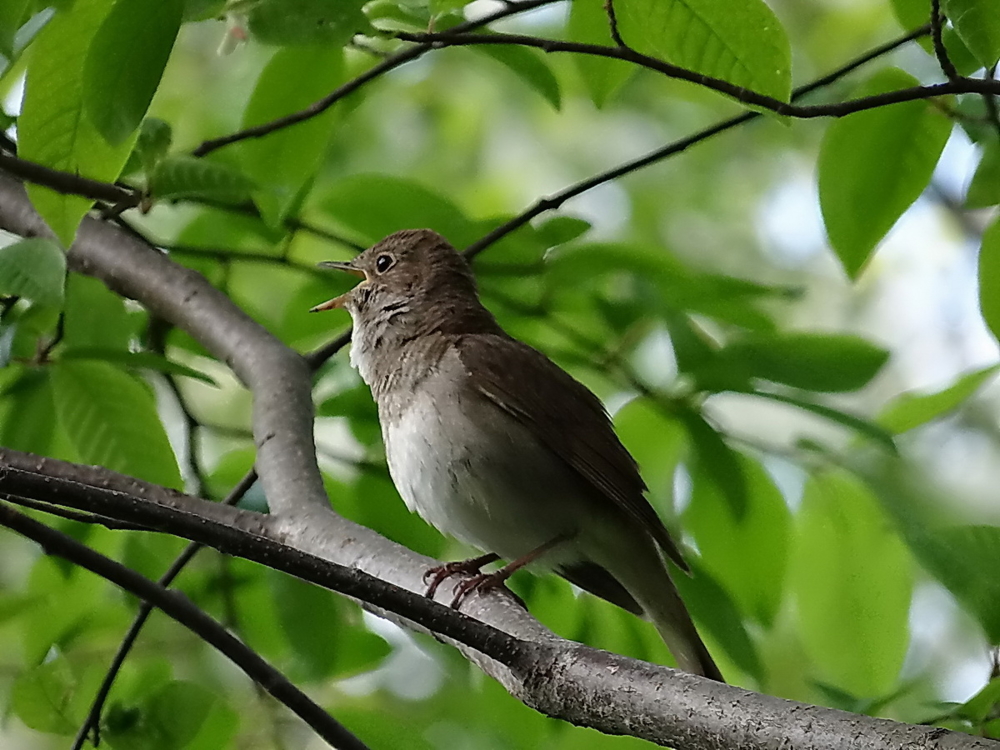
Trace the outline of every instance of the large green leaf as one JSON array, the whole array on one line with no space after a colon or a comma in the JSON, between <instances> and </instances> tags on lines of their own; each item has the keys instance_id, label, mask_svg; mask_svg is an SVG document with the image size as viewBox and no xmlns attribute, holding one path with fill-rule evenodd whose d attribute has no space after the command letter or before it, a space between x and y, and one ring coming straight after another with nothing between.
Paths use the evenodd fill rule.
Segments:
<instances>
[{"instance_id":1,"label":"large green leaf","mask_svg":"<svg viewBox=\"0 0 1000 750\"><path fill-rule=\"evenodd\" d=\"M806 485L796 525L790 569L803 646L819 670L818 677L858 696L876 696L889 690L895 682L909 643L908 620L913 583L912 563L903 542L893 533L873 497L857 479L845 473L831 471L816 475Z\"/></svg>"},{"instance_id":2,"label":"large green leaf","mask_svg":"<svg viewBox=\"0 0 1000 750\"><path fill-rule=\"evenodd\" d=\"M21 674L14 683L11 696L11 706L16 716L27 726L38 731L62 735L69 735L76 731L76 719L71 714L72 699L76 688L76 680L66 659L58 658L28 670Z\"/></svg>"},{"instance_id":3,"label":"large green leaf","mask_svg":"<svg viewBox=\"0 0 1000 750\"><path fill-rule=\"evenodd\" d=\"M728 590L743 612L765 626L771 625L781 603L788 555L790 513L782 495L760 464L742 455L740 460L747 487L747 508L741 519L736 517L731 506L707 473L712 467L701 464L695 473L691 501L684 514L684 527L695 537L703 565Z\"/></svg>"},{"instance_id":4,"label":"large green leaf","mask_svg":"<svg viewBox=\"0 0 1000 750\"><path fill-rule=\"evenodd\" d=\"M105 362L72 360L59 363L53 367L52 382L57 415L71 442L84 461L169 487L179 488L182 484L176 459L156 410L156 405L151 391L131 376Z\"/></svg>"},{"instance_id":5,"label":"large green leaf","mask_svg":"<svg viewBox=\"0 0 1000 750\"><path fill-rule=\"evenodd\" d=\"M285 45L323 45L330 49L345 45L355 34L370 32L371 27L362 9L366 0L261 0L252 5L247 20L250 32L259 40L268 44Z\"/></svg>"},{"instance_id":6,"label":"large green leaf","mask_svg":"<svg viewBox=\"0 0 1000 750\"><path fill-rule=\"evenodd\" d=\"M173 748L192 748L194 742L211 716L222 708L224 713L232 713L224 705L218 696L196 683L184 681L169 681L135 706L131 706L128 713L121 707L110 717L104 734L110 747L116 750L169 750ZM235 728L231 718L228 725L230 735Z\"/></svg>"},{"instance_id":7,"label":"large green leaf","mask_svg":"<svg viewBox=\"0 0 1000 750\"><path fill-rule=\"evenodd\" d=\"M991 365L965 374L949 387L933 393L904 392L888 403L882 410L877 419L878 423L896 435L915 428L947 414L960 407L1000 370L1000 365Z\"/></svg>"},{"instance_id":8,"label":"large green leaf","mask_svg":"<svg viewBox=\"0 0 1000 750\"><path fill-rule=\"evenodd\" d=\"M722 365L750 376L809 390L828 392L853 391L865 386L878 372L888 360L889 352L859 337L851 335L799 333L783 333L769 336L760 336L732 343L723 348L719 354Z\"/></svg>"},{"instance_id":9,"label":"large green leaf","mask_svg":"<svg viewBox=\"0 0 1000 750\"><path fill-rule=\"evenodd\" d=\"M83 71L91 41L113 6L113 0L78 0L68 9L59 11L33 42L28 59L23 102L18 124L20 157L46 166L103 181L112 181L117 178L131 151L131 138L110 147L85 115L86 99ZM64 195L36 185L28 185L28 191L33 204L65 246L71 243L80 220L92 204L91 200L71 195Z\"/></svg>"},{"instance_id":10,"label":"large green leaf","mask_svg":"<svg viewBox=\"0 0 1000 750\"><path fill-rule=\"evenodd\" d=\"M265 220L273 226L280 224L321 165L336 121L336 108L331 108L323 113L306 121L271 133L264 137L245 141L239 146L243 171L261 187L253 196ZM284 47L274 55L262 72L243 114L241 128L260 125L305 108L333 90L344 79L344 59L342 49L332 46Z\"/></svg>"},{"instance_id":11,"label":"large green leaf","mask_svg":"<svg viewBox=\"0 0 1000 750\"><path fill-rule=\"evenodd\" d=\"M63 342L72 348L92 348L109 349L127 352L135 329L134 321L130 319L123 299L95 279L72 273L68 278L64 313L65 317Z\"/></svg>"},{"instance_id":12,"label":"large green leaf","mask_svg":"<svg viewBox=\"0 0 1000 750\"><path fill-rule=\"evenodd\" d=\"M18 450L45 455L50 454L55 432L56 421L51 387L47 371L27 370L12 385L5 389L0 400L0 445Z\"/></svg>"},{"instance_id":13,"label":"large green leaf","mask_svg":"<svg viewBox=\"0 0 1000 750\"><path fill-rule=\"evenodd\" d=\"M939 108L928 102L918 100L862 111L837 120L829 126L821 146L818 167L820 204L830 241L848 276L856 278L878 244L903 213L919 196L927 185L951 131L951 121ZM853 93L855 98L916 86L920 83L902 70L890 68L878 72Z\"/></svg>"},{"instance_id":14,"label":"large green leaf","mask_svg":"<svg viewBox=\"0 0 1000 750\"><path fill-rule=\"evenodd\" d=\"M256 184L240 171L220 163L188 156L174 156L162 159L157 165L150 177L148 188L149 192L154 199L194 198L203 198L224 203L239 203L249 200Z\"/></svg>"},{"instance_id":15,"label":"large green leaf","mask_svg":"<svg viewBox=\"0 0 1000 750\"><path fill-rule=\"evenodd\" d=\"M85 61L83 82L86 113L104 139L112 146L120 144L138 128L158 86L179 29L185 0L118 0L95 34Z\"/></svg>"},{"instance_id":16,"label":"large green leaf","mask_svg":"<svg viewBox=\"0 0 1000 750\"><path fill-rule=\"evenodd\" d=\"M979 297L981 312L986 323L990 330L996 338L1000 339L1000 217L987 228L983 235L979 256Z\"/></svg>"},{"instance_id":17,"label":"large green leaf","mask_svg":"<svg viewBox=\"0 0 1000 750\"><path fill-rule=\"evenodd\" d=\"M952 23L959 35L983 67L990 67L1000 59L1000 16L995 0L943 0L942 9Z\"/></svg>"},{"instance_id":18,"label":"large green leaf","mask_svg":"<svg viewBox=\"0 0 1000 750\"><path fill-rule=\"evenodd\" d=\"M687 431L692 449L692 460L696 471L701 471L715 486L728 503L733 516L740 522L744 519L748 502L748 492L747 479L737 453L730 448L719 433L700 413L688 408L678 408L676 415Z\"/></svg>"},{"instance_id":19,"label":"large green leaf","mask_svg":"<svg viewBox=\"0 0 1000 750\"><path fill-rule=\"evenodd\" d=\"M557 110L561 108L561 92L559 83L547 62L537 51L527 48L510 45L485 45L474 49L500 62L542 96Z\"/></svg>"},{"instance_id":20,"label":"large green leaf","mask_svg":"<svg viewBox=\"0 0 1000 750\"><path fill-rule=\"evenodd\" d=\"M791 53L789 41L780 21L762 0L629 0L616 5L620 31L626 43L637 50L663 59L681 67L784 101L789 99L791 87Z\"/></svg>"},{"instance_id":21,"label":"large green leaf","mask_svg":"<svg viewBox=\"0 0 1000 750\"><path fill-rule=\"evenodd\" d=\"M51 240L40 238L31 238L0 247L0 295L12 295L22 297L42 304L55 305L61 304L64 294L66 263L65 256L61 249Z\"/></svg>"}]
</instances>

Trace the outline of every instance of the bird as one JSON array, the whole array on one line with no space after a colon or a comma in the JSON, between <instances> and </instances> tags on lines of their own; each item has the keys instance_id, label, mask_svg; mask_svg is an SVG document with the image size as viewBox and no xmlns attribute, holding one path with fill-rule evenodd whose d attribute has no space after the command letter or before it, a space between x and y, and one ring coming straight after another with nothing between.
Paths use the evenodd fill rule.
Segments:
<instances>
[{"instance_id":1,"label":"bird","mask_svg":"<svg viewBox=\"0 0 1000 750\"><path fill-rule=\"evenodd\" d=\"M345 294L313 307L312 311L346 309L353 322L350 362L370 389L376 403L390 476L405 504L438 530L486 553L471 560L446 564L428 571L430 596L443 580L460 572L475 573L456 584L454 606L473 591L498 586L514 571L529 564L532 570L553 571L586 591L652 621L682 670L724 682L720 671L700 637L672 579L667 560L685 574L689 567L647 498L638 465L617 436L601 400L541 352L507 334L480 300L470 263L441 235L427 228L394 232L347 262L325 261L319 266L347 272L363 279ZM481 573L481 566L498 559L511 561L495 573Z\"/></svg>"}]
</instances>

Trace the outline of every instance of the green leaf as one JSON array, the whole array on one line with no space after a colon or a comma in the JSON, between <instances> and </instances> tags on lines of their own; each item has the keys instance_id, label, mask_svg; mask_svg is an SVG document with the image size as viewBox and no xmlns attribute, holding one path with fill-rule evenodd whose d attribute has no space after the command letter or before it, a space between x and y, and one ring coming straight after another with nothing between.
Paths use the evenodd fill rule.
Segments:
<instances>
[{"instance_id":1,"label":"green leaf","mask_svg":"<svg viewBox=\"0 0 1000 750\"><path fill-rule=\"evenodd\" d=\"M982 315L988 327L995 337L1000 339L1000 217L989 226L983 234L982 242L979 254L979 298Z\"/></svg>"},{"instance_id":2,"label":"green leaf","mask_svg":"<svg viewBox=\"0 0 1000 750\"><path fill-rule=\"evenodd\" d=\"M323 194L321 207L344 226L358 233L365 244L372 244L389 234L403 229L428 228L439 232L458 248L464 247L478 238L477 226L464 215L460 209L445 197L411 180L376 174L352 175L338 181Z\"/></svg>"},{"instance_id":3,"label":"green leaf","mask_svg":"<svg viewBox=\"0 0 1000 750\"><path fill-rule=\"evenodd\" d=\"M792 405L848 427L863 435L867 436L877 441L890 452L898 451L891 433L881 426L863 418L806 399L785 394L756 390L750 392L759 397Z\"/></svg>"},{"instance_id":4,"label":"green leaf","mask_svg":"<svg viewBox=\"0 0 1000 750\"><path fill-rule=\"evenodd\" d=\"M27 726L38 731L62 735L72 735L77 729L75 718L71 716L69 711L76 686L76 681L68 663L64 658L57 658L23 672L15 681L11 693L11 707L18 718Z\"/></svg>"},{"instance_id":5,"label":"green leaf","mask_svg":"<svg viewBox=\"0 0 1000 750\"><path fill-rule=\"evenodd\" d=\"M322 164L336 121L337 108L333 107L315 117L290 127L273 132L264 137L244 141L239 148L243 172L263 188L255 192L254 198L266 222L274 227L280 224ZM260 125L305 108L335 89L344 80L344 58L342 48L331 46L285 47L274 55L261 73L243 115L240 127L245 128Z\"/></svg>"},{"instance_id":6,"label":"green leaf","mask_svg":"<svg viewBox=\"0 0 1000 750\"><path fill-rule=\"evenodd\" d=\"M951 131L951 121L936 106L920 100L871 109L843 117L829 125L821 146L818 165L820 204L830 242L849 277L856 279L875 248L904 212L920 195L927 185ZM917 80L901 70L888 68L874 75L856 91L853 99L920 85Z\"/></svg>"},{"instance_id":7,"label":"green leaf","mask_svg":"<svg viewBox=\"0 0 1000 750\"><path fill-rule=\"evenodd\" d=\"M622 61L586 55L574 55L573 60L579 72L582 81L595 106L602 108L635 72L635 66ZM608 45L614 44L609 29L608 18L603 6L603 0L574 0L570 5L567 33L570 40L577 42Z\"/></svg>"},{"instance_id":8,"label":"green leaf","mask_svg":"<svg viewBox=\"0 0 1000 750\"><path fill-rule=\"evenodd\" d=\"M154 199L203 198L226 203L240 203L249 200L256 184L241 172L220 163L188 156L174 156L165 158L159 163L150 177L149 192Z\"/></svg>"},{"instance_id":9,"label":"green leaf","mask_svg":"<svg viewBox=\"0 0 1000 750\"><path fill-rule=\"evenodd\" d=\"M109 745L116 750L169 750L175 748L189 748L208 718L223 705L218 696L196 683L183 681L170 681L136 705L127 706L115 705L115 710L109 713L102 736L106 738Z\"/></svg>"},{"instance_id":10,"label":"green leaf","mask_svg":"<svg viewBox=\"0 0 1000 750\"><path fill-rule=\"evenodd\" d=\"M982 721L987 718L1000 702L1000 678L993 678L987 685L957 709L957 713L973 721Z\"/></svg>"},{"instance_id":11,"label":"green leaf","mask_svg":"<svg viewBox=\"0 0 1000 750\"><path fill-rule=\"evenodd\" d=\"M48 373L35 370L26 370L12 386L4 390L0 402L0 445L18 450L45 455L50 454L55 432L56 418Z\"/></svg>"},{"instance_id":12,"label":"green leaf","mask_svg":"<svg viewBox=\"0 0 1000 750\"><path fill-rule=\"evenodd\" d=\"M156 166L168 153L172 140L172 127L164 121L157 118L144 118L141 124L135 147L135 151L147 176L153 172Z\"/></svg>"},{"instance_id":13,"label":"green leaf","mask_svg":"<svg viewBox=\"0 0 1000 750\"><path fill-rule=\"evenodd\" d=\"M15 35L26 19L29 9L30 0L8 0L0 5L0 54L8 58L14 58L14 43Z\"/></svg>"},{"instance_id":14,"label":"green leaf","mask_svg":"<svg viewBox=\"0 0 1000 750\"><path fill-rule=\"evenodd\" d=\"M115 180L127 160L132 144L127 140L110 147L84 113L86 103L83 70L92 38L112 7L112 0L77 0L69 9L58 12L33 41L28 57L24 96L19 122L19 156L42 165L106 182ZM64 195L40 186L29 184L27 190L34 206L65 246L71 244L80 220L92 204L92 200L70 195Z\"/></svg>"},{"instance_id":15,"label":"green leaf","mask_svg":"<svg viewBox=\"0 0 1000 750\"><path fill-rule=\"evenodd\" d=\"M1000 365L994 365L967 373L943 390L928 394L907 392L896 397L883 408L877 419L878 423L893 433L900 434L932 421L953 411L961 406L1000 370Z\"/></svg>"},{"instance_id":16,"label":"green leaf","mask_svg":"<svg viewBox=\"0 0 1000 750\"><path fill-rule=\"evenodd\" d=\"M1000 526L966 525L932 530L910 541L922 565L949 589L955 596L979 621L985 632L990 644L1000 643L1000 582L993 573L1000 558Z\"/></svg>"},{"instance_id":17,"label":"green leaf","mask_svg":"<svg viewBox=\"0 0 1000 750\"><path fill-rule=\"evenodd\" d=\"M253 36L263 43L279 45L323 45L330 49L347 44L355 34L373 31L362 9L365 2L361 0L262 0L253 5L247 17L248 27Z\"/></svg>"},{"instance_id":18,"label":"green leaf","mask_svg":"<svg viewBox=\"0 0 1000 750\"><path fill-rule=\"evenodd\" d=\"M982 208L997 205L1000 201L1000 145L994 142L986 145L983 155L970 183L966 195L965 202L966 208Z\"/></svg>"},{"instance_id":19,"label":"green leaf","mask_svg":"<svg viewBox=\"0 0 1000 750\"><path fill-rule=\"evenodd\" d=\"M1000 58L1000 17L994 0L944 0L942 4L943 11L954 26L958 34L975 56L983 67L992 67Z\"/></svg>"},{"instance_id":20,"label":"green leaf","mask_svg":"<svg viewBox=\"0 0 1000 750\"><path fill-rule=\"evenodd\" d=\"M19 241L0 248L0 295L12 295L29 299L40 304L57 306L62 303L64 295L66 264L65 256L61 249L51 240L40 238L32 238Z\"/></svg>"},{"instance_id":21,"label":"green leaf","mask_svg":"<svg viewBox=\"0 0 1000 750\"><path fill-rule=\"evenodd\" d=\"M547 62L539 53L532 49L510 45L485 45L472 48L500 62L549 102L554 109L559 110L561 106L561 93L559 83Z\"/></svg>"},{"instance_id":22,"label":"green leaf","mask_svg":"<svg viewBox=\"0 0 1000 750\"><path fill-rule=\"evenodd\" d=\"M893 687L908 646L908 616L913 584L913 570L906 548L889 527L887 521L867 489L848 473L827 472L813 476L805 487L789 569L804 648L819 669L819 678L858 696L880 695Z\"/></svg>"},{"instance_id":23,"label":"green leaf","mask_svg":"<svg viewBox=\"0 0 1000 750\"><path fill-rule=\"evenodd\" d=\"M167 487L179 488L182 484L176 459L156 410L156 405L151 391L130 376L108 363L92 361L67 361L57 363L51 370L57 416L71 442L84 462L101 466Z\"/></svg>"},{"instance_id":24,"label":"green leaf","mask_svg":"<svg viewBox=\"0 0 1000 750\"><path fill-rule=\"evenodd\" d=\"M105 140L112 146L120 144L138 128L158 86L180 27L185 0L119 0L102 22L93 39L85 61L83 75L84 97L87 115Z\"/></svg>"},{"instance_id":25,"label":"green leaf","mask_svg":"<svg viewBox=\"0 0 1000 750\"><path fill-rule=\"evenodd\" d=\"M768 336L759 336L727 345L718 353L722 364L751 376L808 390L828 392L841 392L857 390L872 380L888 359L889 352L859 337L851 335L796 333L784 333Z\"/></svg>"},{"instance_id":26,"label":"green leaf","mask_svg":"<svg viewBox=\"0 0 1000 750\"><path fill-rule=\"evenodd\" d=\"M789 546L790 513L782 495L760 464L744 456L739 456L747 491L747 510L739 520L734 514L731 506L711 478L712 467L701 463L693 476L693 490L690 503L684 514L684 528L694 535L704 566L730 593L739 604L742 611L768 628L773 622L781 603Z\"/></svg>"},{"instance_id":27,"label":"green leaf","mask_svg":"<svg viewBox=\"0 0 1000 750\"><path fill-rule=\"evenodd\" d=\"M63 341L68 347L113 349L127 351L135 331L135 326L128 313L123 299L103 285L99 280L73 273L68 277L64 310L65 316Z\"/></svg>"},{"instance_id":28,"label":"green leaf","mask_svg":"<svg viewBox=\"0 0 1000 750\"><path fill-rule=\"evenodd\" d=\"M146 351L134 352L108 348L96 347L74 347L62 352L60 356L60 361L71 360L84 360L103 361L124 366L131 369L152 370L168 374L189 377L217 387L220 385L210 376L200 371L177 362L155 353Z\"/></svg>"},{"instance_id":29,"label":"green leaf","mask_svg":"<svg viewBox=\"0 0 1000 750\"><path fill-rule=\"evenodd\" d=\"M755 645L748 632L739 610L727 591L707 570L700 559L688 559L692 569L692 576L675 576L675 582L694 619L701 625L702 629L724 649L727 655L740 669L761 683L765 681L765 670Z\"/></svg>"},{"instance_id":30,"label":"green leaf","mask_svg":"<svg viewBox=\"0 0 1000 750\"><path fill-rule=\"evenodd\" d=\"M742 522L745 517L748 501L747 479L737 454L726 444L722 437L705 419L702 415L691 409L684 408L678 410L676 416L684 425L688 433L694 453L695 471L702 471L716 487L729 504L730 509L737 521Z\"/></svg>"},{"instance_id":31,"label":"green leaf","mask_svg":"<svg viewBox=\"0 0 1000 750\"><path fill-rule=\"evenodd\" d=\"M556 216L539 224L536 229L539 239L549 248L564 244L583 235L591 229L592 224L586 220L569 216Z\"/></svg>"},{"instance_id":32,"label":"green leaf","mask_svg":"<svg viewBox=\"0 0 1000 750\"><path fill-rule=\"evenodd\" d=\"M762 0L742 0L736 4L730 0L631 0L616 7L620 31L625 43L639 51L665 60L678 66L787 102L791 89L791 55L790 44L781 22Z\"/></svg>"}]
</instances>

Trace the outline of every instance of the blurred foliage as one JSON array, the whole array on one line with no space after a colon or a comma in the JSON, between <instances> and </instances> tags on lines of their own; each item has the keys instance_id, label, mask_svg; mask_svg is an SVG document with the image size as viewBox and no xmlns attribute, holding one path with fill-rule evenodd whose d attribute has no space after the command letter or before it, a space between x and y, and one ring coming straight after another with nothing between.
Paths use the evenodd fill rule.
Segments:
<instances>
[{"instance_id":1,"label":"blurred foliage","mask_svg":"<svg viewBox=\"0 0 1000 750\"><path fill-rule=\"evenodd\" d=\"M1000 331L1000 127L995 104L971 95L893 105L832 121L761 118L559 204L480 253L474 261L484 300L510 332L544 351L603 397L650 487L650 500L683 542L694 573L678 582L723 670L734 682L782 696L1000 737L1000 689L986 652L1000 641L1000 513L995 340ZM614 60L501 46L437 50L354 91L316 118L196 157L200 143L298 111L402 49L392 32L449 28L505 6L485 0L171 0L8 0L0 4L0 118L24 159L105 181L124 180L145 192L144 213L123 218L180 262L200 272L288 345L307 352L347 326L347 317L307 315L309 307L344 290L348 282L316 270L318 260L342 259L398 228L431 227L465 248L537 201L741 112L733 99ZM253 463L249 395L196 341L87 278L69 274L56 243L4 236L0 245L0 445L92 464L221 499ZM364 617L356 605L251 564L204 552L178 582L186 593L304 687L373 748L571 748L640 746L543 718L520 704L448 648ZM619 31L638 50L777 98L928 21L925 1L617 0ZM0 740L5 748L67 747L137 604L108 585L5 534L0 549ZM313 747L316 742L231 666L184 630L154 614L112 693L101 727L111 748ZM318 455L335 509L425 554L454 559L469 553L407 513L386 475L372 399L342 354L322 367L316 381ZM511 584L540 620L565 637L663 664L672 660L651 626L556 579L518 574ZM946 0L945 46L962 74L992 67L1000 54L1000 18L988 0ZM832 101L942 80L925 37L811 96ZM612 45L602 1L552 2L498 24L496 29ZM58 527L149 576L159 576L183 546L179 540L48 519ZM66 246L92 202L33 186L32 200ZM266 501L255 487L242 504L260 510Z\"/></svg>"}]
</instances>

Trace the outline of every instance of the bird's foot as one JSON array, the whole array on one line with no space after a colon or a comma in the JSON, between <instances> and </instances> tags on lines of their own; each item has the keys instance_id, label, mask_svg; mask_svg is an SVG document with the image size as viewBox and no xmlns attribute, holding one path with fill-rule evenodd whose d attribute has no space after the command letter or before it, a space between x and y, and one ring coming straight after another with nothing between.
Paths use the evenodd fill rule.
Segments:
<instances>
[{"instance_id":1,"label":"bird's foot","mask_svg":"<svg viewBox=\"0 0 1000 750\"><path fill-rule=\"evenodd\" d=\"M430 568L423 576L424 583L429 585L425 596L433 599L440 584L448 578L460 573L470 573L479 574L482 567L499 559L498 555L492 553L465 560L452 562Z\"/></svg>"},{"instance_id":2,"label":"bird's foot","mask_svg":"<svg viewBox=\"0 0 1000 750\"><path fill-rule=\"evenodd\" d=\"M486 574L480 573L457 583L453 589L454 597L450 605L453 609L458 609L467 596L474 592L483 593L492 589L503 587L504 583L510 576L512 571L503 568L495 572Z\"/></svg>"}]
</instances>

